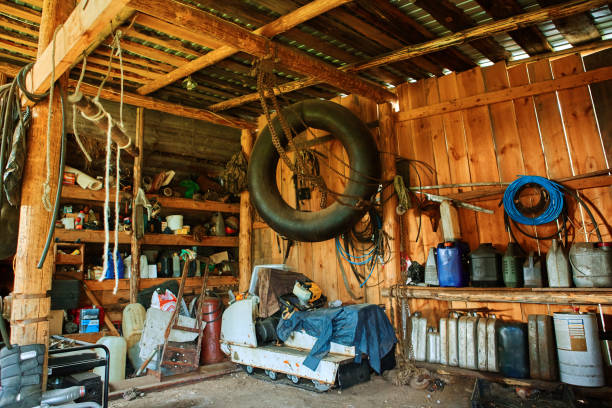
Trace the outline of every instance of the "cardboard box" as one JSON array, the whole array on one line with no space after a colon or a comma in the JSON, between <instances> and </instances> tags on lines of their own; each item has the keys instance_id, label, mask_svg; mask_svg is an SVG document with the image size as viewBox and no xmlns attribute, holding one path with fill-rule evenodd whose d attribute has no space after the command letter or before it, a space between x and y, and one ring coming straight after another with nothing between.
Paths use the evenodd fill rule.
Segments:
<instances>
[{"instance_id":1,"label":"cardboard box","mask_svg":"<svg viewBox=\"0 0 612 408\"><path fill-rule=\"evenodd\" d=\"M51 310L49 316L49 335L61 335L63 332L63 328L64 310Z\"/></svg>"}]
</instances>

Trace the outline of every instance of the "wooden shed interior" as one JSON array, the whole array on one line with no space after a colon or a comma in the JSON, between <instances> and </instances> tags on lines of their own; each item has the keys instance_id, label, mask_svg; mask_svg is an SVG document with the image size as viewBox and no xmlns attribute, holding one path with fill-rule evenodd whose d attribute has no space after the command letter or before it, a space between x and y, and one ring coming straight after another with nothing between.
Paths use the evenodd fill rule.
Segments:
<instances>
[{"instance_id":1,"label":"wooden shed interior","mask_svg":"<svg viewBox=\"0 0 612 408\"><path fill-rule=\"evenodd\" d=\"M105 176L108 130L116 146L125 145L119 163L128 188L120 192L120 205L131 204L145 179L173 169L175 180L220 178L232 158L242 150L248 159L257 136L268 123L261 100L276 114L271 95L276 95L280 108L309 99L328 99L349 109L369 127L379 149L383 182L376 206L388 244L387 257L370 269L357 268L369 279L362 285L347 261L338 255L338 241L290 242L257 215L246 190L220 201L224 193L194 199L156 196L166 216L179 211L194 224L207 222L216 211L239 219L239 233L234 236L207 236L197 242L191 235L145 234L142 238L123 230L114 239L111 225L110 246L117 238L122 251L132 255L131 278L115 280L84 280L80 303L98 305L106 310L106 330L116 335L125 305L136 302L138 291L156 286L173 278L139 278L140 254L152 249L200 247L207 256L225 249L236 267L210 277L207 285L220 295L247 291L253 265L285 263L318 283L329 301L381 304L400 337L403 308L421 312L433 327L453 309L485 309L503 320L525 322L530 314L550 314L573 307L600 313L608 328L612 323L612 288L462 288L407 285L411 261L425 266L430 249L445 241L439 207L426 193L481 207L490 213L457 206L456 216L460 237L473 251L482 243L491 243L502 253L511 241L545 259L552 241L508 232L501 203L506 186L524 174L554 179L576 192L592 210L596 226L576 200L566 207L569 242L611 241L612 193L612 119L610 100L612 93L612 9L606 0L4 0L0 1L0 82L9 83L22 72L27 90L44 94L55 80L67 94L83 93L78 110L69 106L62 121L58 87L52 103L21 98L32 110L23 180L16 255L0 262L2 297L11 294L10 333L12 344L48 343L51 302L48 293L60 267L56 254L61 242L75 243L85 254L79 262L84 276L86 263L100 263L105 238L102 230L55 229L55 244L41 269L37 268L52 217L41 201L45 179L50 180L50 197L56 197L62 126L66 128L66 164L94 176ZM295 138L299 148L317 152L321 176L330 192L343 192L349 176L348 157L341 143L321 130L312 129ZM101 209L105 199L104 190L94 191L64 185L60 204L86 204ZM297 184L292 170L280 159L276 183L285 201L295 208ZM403 174L413 204L400 215L392 178L400 172L398 157L412 164ZM339 199L312 185L309 198L297 200L301 211L317 211ZM558 237L559 224L522 227L535 237ZM187 278L186 295L199 293L202 276ZM107 116L94 118L98 99L115 124L107 127ZM72 135L78 135L93 160L87 160ZM95 341L102 334L74 335L77 339ZM545 386L544 380L523 383Z\"/></svg>"}]
</instances>

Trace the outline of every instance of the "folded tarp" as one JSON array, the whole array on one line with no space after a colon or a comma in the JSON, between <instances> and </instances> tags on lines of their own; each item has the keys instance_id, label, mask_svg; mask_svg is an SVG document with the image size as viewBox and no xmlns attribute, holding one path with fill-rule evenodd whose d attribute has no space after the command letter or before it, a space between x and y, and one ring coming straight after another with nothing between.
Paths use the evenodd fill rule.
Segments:
<instances>
[{"instance_id":1,"label":"folded tarp","mask_svg":"<svg viewBox=\"0 0 612 408\"><path fill-rule=\"evenodd\" d=\"M381 374L381 359L392 350L397 340L393 327L384 312L379 306L370 304L361 304L359 305L350 305L337 308L328 308L302 312L294 312L288 320L281 319L277 327L277 336L284 341L296 330L305 330L307 334L317 338L317 340L303 364L312 370L316 370L320 361L329 351L331 342L355 347L355 362L360 363L362 353L368 355L370 365L377 373Z\"/></svg>"}]
</instances>

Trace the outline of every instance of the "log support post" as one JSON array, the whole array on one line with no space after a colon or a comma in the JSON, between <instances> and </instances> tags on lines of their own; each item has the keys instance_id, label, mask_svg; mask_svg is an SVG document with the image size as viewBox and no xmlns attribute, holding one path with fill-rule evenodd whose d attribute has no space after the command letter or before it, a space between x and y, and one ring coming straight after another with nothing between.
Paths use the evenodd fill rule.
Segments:
<instances>
[{"instance_id":1,"label":"log support post","mask_svg":"<svg viewBox=\"0 0 612 408\"><path fill-rule=\"evenodd\" d=\"M253 222L253 211L250 199L250 193L246 190L241 193L240 200L240 220L239 243L239 290L241 293L247 291L249 287L252 269L252 244ZM242 149L247 159L250 159L253 143L253 134L251 130L243 128L241 136L241 143Z\"/></svg>"},{"instance_id":2,"label":"log support post","mask_svg":"<svg viewBox=\"0 0 612 408\"><path fill-rule=\"evenodd\" d=\"M137 218L137 211L138 207L134 204L138 191L141 187L143 160L144 158L142 153L143 149L144 125L144 108L138 107L136 111L136 133L133 145L136 151L141 153L134 157L133 178L132 226ZM140 242L137 238L135 228L133 228L131 242L131 263L130 286L130 303L137 303L137 297L140 281Z\"/></svg>"},{"instance_id":3,"label":"log support post","mask_svg":"<svg viewBox=\"0 0 612 408\"><path fill-rule=\"evenodd\" d=\"M13 304L11 315L11 343L20 345L37 344L49 345L49 325L50 299L47 293L51 288L54 260L52 255L48 255L41 270L36 267L42 253L53 214L45 210L42 201L43 187L46 177L46 156L50 161L51 198L55 196L57 187L56 183L59 170L61 133L62 129L60 94L56 92L52 104L46 99L33 107L32 120L27 139L27 149L22 186L17 253L15 257ZM38 47L39 55L52 40L53 34L57 26L64 22L74 6L74 1L58 0L44 0ZM47 115L51 108L53 114L51 119L49 152L46 151L47 125ZM67 78L63 77L59 79L60 86L65 86ZM46 376L43 376L43 390L46 386ZM44 372L46 372L47 359L45 357Z\"/></svg>"},{"instance_id":4,"label":"log support post","mask_svg":"<svg viewBox=\"0 0 612 408\"><path fill-rule=\"evenodd\" d=\"M388 288L397 284L400 273L400 231L396 207L398 203L398 199L392 187L389 187L384 190L382 200L384 202L383 211L383 230L390 237L391 255L389 262L384 266L384 287ZM394 153L397 153L397 139L395 127L393 108L390 103L378 104L379 110L379 148L381 152L389 152L381 154L382 170L382 180L390 180L396 175L396 166ZM385 298L386 311L392 322L397 322L396 315L398 311L396 306L394 312L394 316L390 314L392 307L392 298Z\"/></svg>"}]
</instances>

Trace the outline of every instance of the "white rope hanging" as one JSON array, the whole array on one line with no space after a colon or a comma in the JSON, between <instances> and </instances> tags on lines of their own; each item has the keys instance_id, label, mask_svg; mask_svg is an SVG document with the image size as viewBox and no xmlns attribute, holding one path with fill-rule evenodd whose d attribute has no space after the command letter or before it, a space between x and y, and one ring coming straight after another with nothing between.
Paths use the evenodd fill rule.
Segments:
<instances>
[{"instance_id":1,"label":"white rope hanging","mask_svg":"<svg viewBox=\"0 0 612 408\"><path fill-rule=\"evenodd\" d=\"M78 134L77 123L76 106L73 102L72 109L72 115L73 133L75 137L77 143L82 152L88 161L88 162L92 162L92 159L90 155L83 144ZM75 96L79 94L79 90L84 77L84 74L86 70L87 60L87 56L84 54L81 73L74 92L72 96Z\"/></svg>"}]
</instances>

